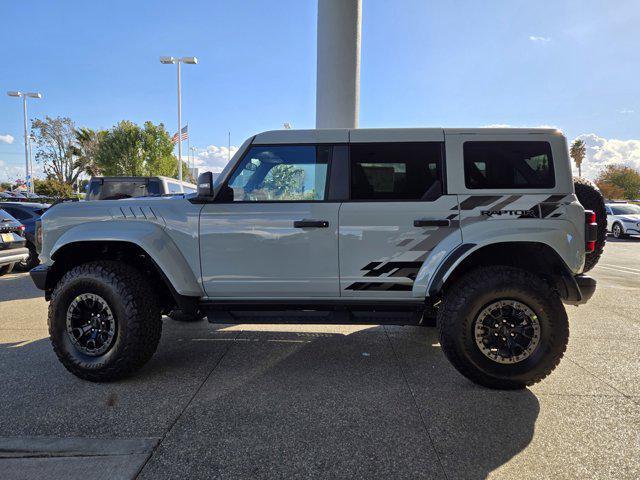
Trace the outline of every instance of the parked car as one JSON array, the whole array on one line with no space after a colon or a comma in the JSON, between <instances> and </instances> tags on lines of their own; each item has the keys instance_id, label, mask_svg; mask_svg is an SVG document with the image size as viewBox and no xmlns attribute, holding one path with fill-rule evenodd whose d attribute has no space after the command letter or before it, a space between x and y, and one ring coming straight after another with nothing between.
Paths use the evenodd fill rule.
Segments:
<instances>
[{"instance_id":1,"label":"parked car","mask_svg":"<svg viewBox=\"0 0 640 480\"><path fill-rule=\"evenodd\" d=\"M273 310L269 321L285 321L302 311L308 320L350 323L398 321L396 314L403 313L402 323L422 324L423 312L436 310L442 351L460 373L477 383L491 388L516 389L539 382L556 368L567 347L569 327L564 304L585 304L595 292L596 280L584 274L586 258L594 253L598 230L595 213L584 209L575 192L565 136L553 129L334 129L264 132L247 140L215 181L210 171L199 176L197 193L164 199L147 198L58 204L43 214L39 228L42 233L41 265L30 271L35 284L50 302L48 326L54 350L62 364L77 377L93 381L108 381L128 375L149 360L158 345L162 327L161 315L177 309L198 319L207 313L210 321L247 321L246 310ZM265 321L251 314L248 321Z\"/></svg>"},{"instance_id":2,"label":"parked car","mask_svg":"<svg viewBox=\"0 0 640 480\"><path fill-rule=\"evenodd\" d=\"M0 203L0 275L11 272L15 264L24 261L29 257L29 250L25 247L26 241L24 234L25 227L16 219L3 209Z\"/></svg>"},{"instance_id":3,"label":"parked car","mask_svg":"<svg viewBox=\"0 0 640 480\"><path fill-rule=\"evenodd\" d=\"M38 254L36 250L35 231L36 222L41 216L51 205L44 203L22 202L2 202L0 205L3 209L23 224L25 228L25 237L27 241L26 246L29 250L29 257L15 265L15 268L21 271L28 271L39 264Z\"/></svg>"},{"instance_id":4,"label":"parked car","mask_svg":"<svg viewBox=\"0 0 640 480\"><path fill-rule=\"evenodd\" d=\"M138 177L131 176L127 177L93 177L87 186L87 192L85 200L105 200L131 198L150 196L160 196L174 194L185 193L187 194L196 192L196 185L185 182L181 182L172 178L159 176L153 177Z\"/></svg>"},{"instance_id":5,"label":"parked car","mask_svg":"<svg viewBox=\"0 0 640 480\"><path fill-rule=\"evenodd\" d=\"M629 235L640 235L640 206L628 203L606 203L607 219L607 228L615 238L623 238Z\"/></svg>"}]
</instances>

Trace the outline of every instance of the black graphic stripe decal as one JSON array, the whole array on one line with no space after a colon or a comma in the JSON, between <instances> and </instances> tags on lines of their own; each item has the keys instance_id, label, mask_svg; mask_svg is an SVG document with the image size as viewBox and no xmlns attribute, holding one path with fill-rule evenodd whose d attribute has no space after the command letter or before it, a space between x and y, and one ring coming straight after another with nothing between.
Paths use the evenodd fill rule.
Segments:
<instances>
[{"instance_id":1,"label":"black graphic stripe decal","mask_svg":"<svg viewBox=\"0 0 640 480\"><path fill-rule=\"evenodd\" d=\"M406 284L402 284L386 282L355 282L348 286L345 290L363 291L361 290L376 291L408 291L412 290L412 285Z\"/></svg>"},{"instance_id":2,"label":"black graphic stripe decal","mask_svg":"<svg viewBox=\"0 0 640 480\"><path fill-rule=\"evenodd\" d=\"M422 262L410 262L394 261L385 263L377 268L373 269L362 269L365 270L370 270L363 276L370 277L378 277L386 273L390 273L393 277L403 276L407 278L414 279L418 271L422 265ZM397 274L399 271L406 272L408 275L401 275Z\"/></svg>"},{"instance_id":3,"label":"black graphic stripe decal","mask_svg":"<svg viewBox=\"0 0 640 480\"><path fill-rule=\"evenodd\" d=\"M460 210L471 210L478 207L488 205L502 198L501 196L472 196L466 199L460 203ZM453 210L457 210L457 206L451 209Z\"/></svg>"}]
</instances>

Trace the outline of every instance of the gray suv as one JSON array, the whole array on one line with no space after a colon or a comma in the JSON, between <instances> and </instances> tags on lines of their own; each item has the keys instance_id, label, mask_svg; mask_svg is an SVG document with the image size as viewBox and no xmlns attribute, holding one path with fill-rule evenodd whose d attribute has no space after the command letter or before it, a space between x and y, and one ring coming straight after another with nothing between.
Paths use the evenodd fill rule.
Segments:
<instances>
[{"instance_id":1,"label":"gray suv","mask_svg":"<svg viewBox=\"0 0 640 480\"><path fill-rule=\"evenodd\" d=\"M552 129L340 129L267 131L247 140L216 180L210 172L200 175L197 193L173 198L143 198L55 205L41 217L41 265L30 273L49 301L49 331L54 350L65 367L79 377L93 381L115 380L137 369L153 355L162 332L162 314L179 311L183 319L208 317L211 322L247 321L241 312L263 310L280 312L269 318L283 321L303 310L310 321L423 323L426 315L436 315L443 352L458 370L472 381L492 388L519 389L539 381L555 369L568 344L568 320L563 304L584 304L595 291L595 281L584 274L586 262L592 266L598 258L596 214L583 208L575 194L565 136Z\"/></svg>"}]
</instances>

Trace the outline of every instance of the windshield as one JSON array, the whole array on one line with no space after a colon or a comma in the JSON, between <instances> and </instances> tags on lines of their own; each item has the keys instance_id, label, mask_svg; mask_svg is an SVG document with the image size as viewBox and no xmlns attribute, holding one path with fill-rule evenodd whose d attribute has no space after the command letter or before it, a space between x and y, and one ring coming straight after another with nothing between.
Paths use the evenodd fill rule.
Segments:
<instances>
[{"instance_id":1,"label":"windshield","mask_svg":"<svg viewBox=\"0 0 640 480\"><path fill-rule=\"evenodd\" d=\"M621 205L610 206L613 215L631 215L640 214L640 206L631 204L623 204Z\"/></svg>"}]
</instances>

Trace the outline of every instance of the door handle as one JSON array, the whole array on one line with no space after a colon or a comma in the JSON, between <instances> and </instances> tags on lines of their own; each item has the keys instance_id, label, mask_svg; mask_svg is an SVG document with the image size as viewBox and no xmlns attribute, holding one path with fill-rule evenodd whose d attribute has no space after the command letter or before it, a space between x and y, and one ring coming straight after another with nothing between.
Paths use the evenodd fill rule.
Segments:
<instances>
[{"instance_id":1,"label":"door handle","mask_svg":"<svg viewBox=\"0 0 640 480\"><path fill-rule=\"evenodd\" d=\"M448 219L416 219L413 223L414 227L434 227L432 226L441 227L447 227L451 225L451 221Z\"/></svg>"},{"instance_id":2,"label":"door handle","mask_svg":"<svg viewBox=\"0 0 640 480\"><path fill-rule=\"evenodd\" d=\"M329 222L325 220L310 220L304 219L302 220L298 220L293 222L294 228L329 228Z\"/></svg>"}]
</instances>

